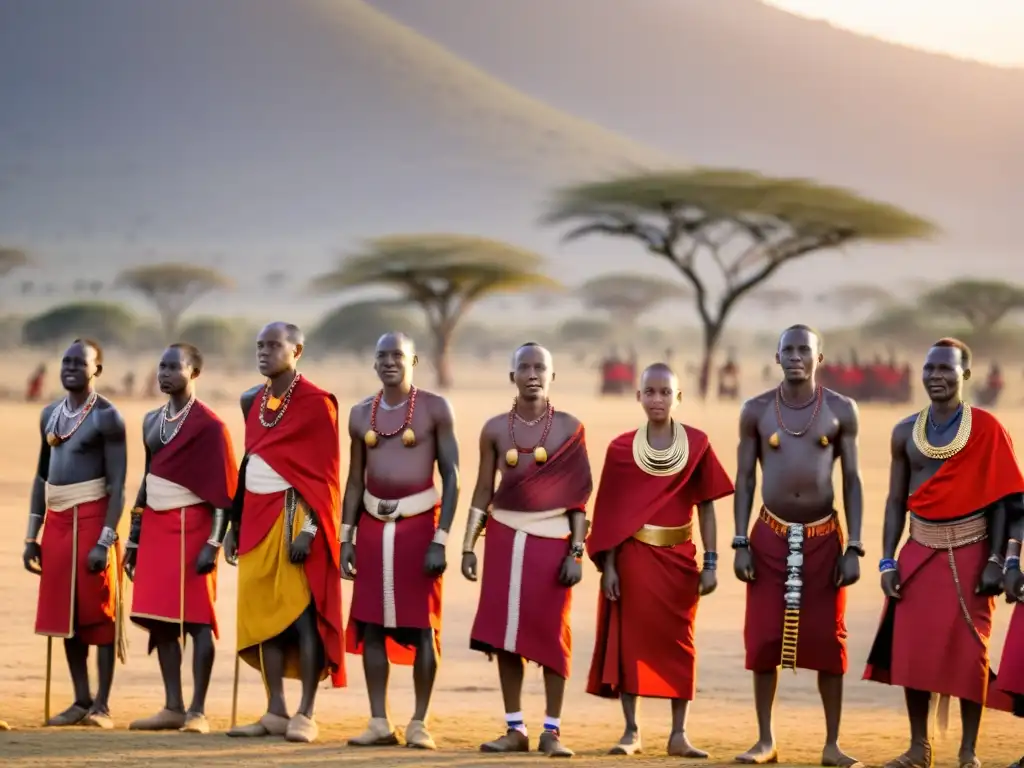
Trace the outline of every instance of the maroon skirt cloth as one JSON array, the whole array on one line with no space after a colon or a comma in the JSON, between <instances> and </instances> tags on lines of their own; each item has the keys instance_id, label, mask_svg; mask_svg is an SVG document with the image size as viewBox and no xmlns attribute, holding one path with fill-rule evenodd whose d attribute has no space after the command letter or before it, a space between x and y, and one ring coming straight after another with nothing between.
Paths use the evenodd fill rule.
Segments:
<instances>
[{"instance_id":1,"label":"maroon skirt cloth","mask_svg":"<svg viewBox=\"0 0 1024 768\"><path fill-rule=\"evenodd\" d=\"M562 585L559 579L562 566L569 553L567 540L527 535L489 518L486 524L484 558L479 602L471 634L470 648L490 654L502 650L516 654L565 678L569 676L572 640L570 623L571 589Z\"/></svg>"}]
</instances>

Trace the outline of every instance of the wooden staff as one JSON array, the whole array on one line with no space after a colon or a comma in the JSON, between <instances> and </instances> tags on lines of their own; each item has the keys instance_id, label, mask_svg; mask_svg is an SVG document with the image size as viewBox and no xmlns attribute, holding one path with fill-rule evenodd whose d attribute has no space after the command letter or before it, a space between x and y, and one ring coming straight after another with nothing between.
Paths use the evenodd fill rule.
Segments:
<instances>
[{"instance_id":1,"label":"wooden staff","mask_svg":"<svg viewBox=\"0 0 1024 768\"><path fill-rule=\"evenodd\" d=\"M51 713L51 690L52 668L52 646L53 638L48 636L47 639L47 648L44 697L44 727L49 724Z\"/></svg>"},{"instance_id":2,"label":"wooden staff","mask_svg":"<svg viewBox=\"0 0 1024 768\"><path fill-rule=\"evenodd\" d=\"M240 662L240 655L236 652L234 664L234 675L232 699L231 722L231 728L235 728L237 721L237 709L239 684Z\"/></svg>"}]
</instances>

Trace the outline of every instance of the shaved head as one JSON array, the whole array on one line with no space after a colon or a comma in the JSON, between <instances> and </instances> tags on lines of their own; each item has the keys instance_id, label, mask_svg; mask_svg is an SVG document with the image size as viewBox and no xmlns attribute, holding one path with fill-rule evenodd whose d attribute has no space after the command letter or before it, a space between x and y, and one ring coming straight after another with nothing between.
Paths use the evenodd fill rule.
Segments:
<instances>
[{"instance_id":1,"label":"shaved head","mask_svg":"<svg viewBox=\"0 0 1024 768\"><path fill-rule=\"evenodd\" d=\"M553 367L553 355L548 349L536 342L530 341L519 346L513 353L511 361L511 370L514 372L517 368L520 357L526 352L533 354L539 354L545 357L549 369Z\"/></svg>"},{"instance_id":2,"label":"shaved head","mask_svg":"<svg viewBox=\"0 0 1024 768\"><path fill-rule=\"evenodd\" d=\"M412 338L403 333L395 331L383 334L378 340L375 349L374 369L383 386L387 388L407 391L412 386L413 370L418 363L418 358L415 351L415 344Z\"/></svg>"},{"instance_id":3,"label":"shaved head","mask_svg":"<svg viewBox=\"0 0 1024 768\"><path fill-rule=\"evenodd\" d=\"M547 399L550 383L554 380L553 357L549 350L535 342L527 342L517 348L513 354L509 377L511 382L516 385L518 393L517 397L525 401L536 401L542 399Z\"/></svg>"},{"instance_id":4,"label":"shaved head","mask_svg":"<svg viewBox=\"0 0 1024 768\"><path fill-rule=\"evenodd\" d=\"M644 410L650 424L665 424L671 420L673 411L681 400L681 394L678 377L667 363L657 362L646 367L641 374L637 395L637 400Z\"/></svg>"},{"instance_id":5,"label":"shaved head","mask_svg":"<svg viewBox=\"0 0 1024 768\"><path fill-rule=\"evenodd\" d=\"M678 377L669 365L665 363L658 362L647 366L643 371L640 378L641 388L648 376L652 376L668 378L678 383Z\"/></svg>"},{"instance_id":6,"label":"shaved head","mask_svg":"<svg viewBox=\"0 0 1024 768\"><path fill-rule=\"evenodd\" d=\"M404 333L395 331L383 334L378 340L375 348L377 352L386 349L402 349L409 358L415 356L415 343L413 339Z\"/></svg>"}]
</instances>

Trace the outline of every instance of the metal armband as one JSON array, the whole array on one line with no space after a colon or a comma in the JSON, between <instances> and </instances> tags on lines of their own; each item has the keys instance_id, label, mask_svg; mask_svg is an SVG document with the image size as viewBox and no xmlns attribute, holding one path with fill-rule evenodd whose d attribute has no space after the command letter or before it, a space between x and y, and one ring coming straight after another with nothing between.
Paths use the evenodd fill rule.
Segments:
<instances>
[{"instance_id":1,"label":"metal armband","mask_svg":"<svg viewBox=\"0 0 1024 768\"><path fill-rule=\"evenodd\" d=\"M469 513L463 545L463 553L470 553L474 551L475 545L477 540L483 531L486 521L487 515L485 511L475 507L471 507Z\"/></svg>"},{"instance_id":2,"label":"metal armband","mask_svg":"<svg viewBox=\"0 0 1024 768\"><path fill-rule=\"evenodd\" d=\"M101 534L96 544L108 550L117 540L117 534L115 530L108 526L106 526L101 529Z\"/></svg>"},{"instance_id":3,"label":"metal armband","mask_svg":"<svg viewBox=\"0 0 1024 768\"><path fill-rule=\"evenodd\" d=\"M314 516L311 511L307 510L304 515L304 521L300 531L303 533L307 533L314 537L315 537L319 529L318 525Z\"/></svg>"},{"instance_id":4,"label":"metal armband","mask_svg":"<svg viewBox=\"0 0 1024 768\"><path fill-rule=\"evenodd\" d=\"M28 522L28 526L26 536L26 543L37 543L39 534L44 522L44 515L34 513L30 513Z\"/></svg>"},{"instance_id":5,"label":"metal armband","mask_svg":"<svg viewBox=\"0 0 1024 768\"><path fill-rule=\"evenodd\" d=\"M228 515L227 510L216 508L214 512L210 536L207 541L207 544L218 548L222 546L227 532L228 522Z\"/></svg>"}]
</instances>

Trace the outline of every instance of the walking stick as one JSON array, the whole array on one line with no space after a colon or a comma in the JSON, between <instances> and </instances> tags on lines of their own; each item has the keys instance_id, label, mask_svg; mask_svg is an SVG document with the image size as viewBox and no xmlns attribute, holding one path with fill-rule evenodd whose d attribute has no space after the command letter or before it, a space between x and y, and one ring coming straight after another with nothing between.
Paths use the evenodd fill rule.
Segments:
<instances>
[{"instance_id":1,"label":"walking stick","mask_svg":"<svg viewBox=\"0 0 1024 768\"><path fill-rule=\"evenodd\" d=\"M45 679L44 702L44 726L48 726L51 715L51 690L52 668L52 637L47 636L47 650Z\"/></svg>"},{"instance_id":2,"label":"walking stick","mask_svg":"<svg viewBox=\"0 0 1024 768\"><path fill-rule=\"evenodd\" d=\"M234 676L232 698L231 723L231 728L235 727L237 723L237 716L238 694L239 685L240 657L236 651L234 666Z\"/></svg>"}]
</instances>

